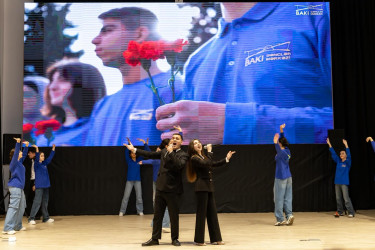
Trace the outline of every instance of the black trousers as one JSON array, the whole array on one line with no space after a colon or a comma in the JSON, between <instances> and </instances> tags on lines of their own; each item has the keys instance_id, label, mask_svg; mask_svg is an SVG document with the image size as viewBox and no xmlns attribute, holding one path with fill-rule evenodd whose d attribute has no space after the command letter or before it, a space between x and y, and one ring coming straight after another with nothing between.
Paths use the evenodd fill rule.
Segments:
<instances>
[{"instance_id":1,"label":"black trousers","mask_svg":"<svg viewBox=\"0 0 375 250\"><path fill-rule=\"evenodd\" d=\"M222 239L218 220L216 206L213 192L199 191L201 192L196 192L197 203L196 222L194 242L199 243L204 243L205 233L205 221L207 217L208 229L211 243L215 242L222 241Z\"/></svg>"},{"instance_id":2,"label":"black trousers","mask_svg":"<svg viewBox=\"0 0 375 250\"><path fill-rule=\"evenodd\" d=\"M34 184L34 180L29 180L25 182L25 185L24 190L26 201L26 207L25 212L27 217L29 217L31 210L35 194L35 193L32 189L32 188Z\"/></svg>"},{"instance_id":3,"label":"black trousers","mask_svg":"<svg viewBox=\"0 0 375 250\"><path fill-rule=\"evenodd\" d=\"M179 238L179 202L180 194L164 192L156 190L155 199L154 215L153 222L153 228L152 239L161 239L162 223L166 207L168 207L169 214L170 218L171 230L171 237L172 241Z\"/></svg>"}]
</instances>

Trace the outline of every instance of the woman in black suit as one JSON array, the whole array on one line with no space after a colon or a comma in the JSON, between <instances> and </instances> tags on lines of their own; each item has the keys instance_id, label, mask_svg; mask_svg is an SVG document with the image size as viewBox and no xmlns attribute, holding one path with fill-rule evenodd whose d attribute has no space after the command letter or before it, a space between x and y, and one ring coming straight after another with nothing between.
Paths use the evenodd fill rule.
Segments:
<instances>
[{"instance_id":1,"label":"woman in black suit","mask_svg":"<svg viewBox=\"0 0 375 250\"><path fill-rule=\"evenodd\" d=\"M204 246L205 222L207 217L207 221L211 244L218 245L224 245L221 235L218 220L216 206L213 191L214 193L214 189L212 175L213 166L214 167L222 166L229 162L229 160L236 151L229 151L226 157L219 161L214 161L212 157L212 145L208 144L207 147L208 154L206 156L203 151L201 142L197 139L195 139L190 141L188 149L189 159L187 166L187 177L189 182L195 182L195 191L197 199L196 225L195 230L195 236L194 241L197 246Z\"/></svg>"}]
</instances>

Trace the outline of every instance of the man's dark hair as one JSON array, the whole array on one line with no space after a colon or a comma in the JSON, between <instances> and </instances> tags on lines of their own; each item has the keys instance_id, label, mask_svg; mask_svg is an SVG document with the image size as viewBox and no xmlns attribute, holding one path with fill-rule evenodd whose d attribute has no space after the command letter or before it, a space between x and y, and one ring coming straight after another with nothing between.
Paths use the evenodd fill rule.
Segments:
<instances>
[{"instance_id":1,"label":"man's dark hair","mask_svg":"<svg viewBox=\"0 0 375 250\"><path fill-rule=\"evenodd\" d=\"M36 149L33 147L29 147L28 150L28 152L35 153L36 153Z\"/></svg>"},{"instance_id":2,"label":"man's dark hair","mask_svg":"<svg viewBox=\"0 0 375 250\"><path fill-rule=\"evenodd\" d=\"M183 140L183 136L179 133L175 133L171 136L175 135L179 135L181 138L181 140Z\"/></svg>"},{"instance_id":3,"label":"man's dark hair","mask_svg":"<svg viewBox=\"0 0 375 250\"><path fill-rule=\"evenodd\" d=\"M135 7L126 7L122 8L116 8L100 14L98 18L103 20L109 18L117 19L121 19L122 24L124 25L126 29L131 30L135 30L143 25L149 29L150 33L146 40L159 40L160 36L157 32L157 28L158 20L155 14L148 10L143 8Z\"/></svg>"},{"instance_id":4,"label":"man's dark hair","mask_svg":"<svg viewBox=\"0 0 375 250\"><path fill-rule=\"evenodd\" d=\"M167 139L163 139L160 145L159 146L160 149L164 149L166 145L167 146L169 144L170 140L168 137Z\"/></svg>"},{"instance_id":5,"label":"man's dark hair","mask_svg":"<svg viewBox=\"0 0 375 250\"><path fill-rule=\"evenodd\" d=\"M279 138L279 142L281 143L283 147L288 147L289 145L289 143L285 137L281 137L283 138Z\"/></svg>"}]
</instances>

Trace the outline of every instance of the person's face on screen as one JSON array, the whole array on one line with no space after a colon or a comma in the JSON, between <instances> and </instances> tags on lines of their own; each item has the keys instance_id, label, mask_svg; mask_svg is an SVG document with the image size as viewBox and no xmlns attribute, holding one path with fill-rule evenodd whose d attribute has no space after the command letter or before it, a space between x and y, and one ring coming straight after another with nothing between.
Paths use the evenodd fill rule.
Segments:
<instances>
[{"instance_id":1,"label":"person's face on screen","mask_svg":"<svg viewBox=\"0 0 375 250\"><path fill-rule=\"evenodd\" d=\"M182 141L182 139L180 135L173 135L171 140L170 143L172 143L172 148L175 150L181 147Z\"/></svg>"},{"instance_id":2,"label":"person's face on screen","mask_svg":"<svg viewBox=\"0 0 375 250\"><path fill-rule=\"evenodd\" d=\"M134 31L130 31L125 28L120 19L115 19L109 18L103 20L103 26L98 36L95 37L91 42L96 46L95 51L97 56L102 60L104 65L112 67L117 67L125 62L124 61L122 54L127 48L129 41L136 39Z\"/></svg>"},{"instance_id":3,"label":"person's face on screen","mask_svg":"<svg viewBox=\"0 0 375 250\"><path fill-rule=\"evenodd\" d=\"M24 95L23 102L23 106L24 114L31 114L35 113L36 110L39 110L40 102L39 104L40 101L38 93L33 89L31 87L24 85L23 87Z\"/></svg>"},{"instance_id":4,"label":"person's face on screen","mask_svg":"<svg viewBox=\"0 0 375 250\"><path fill-rule=\"evenodd\" d=\"M49 86L49 92L51 100L51 104L57 106L62 106L64 101L64 98L66 98L69 91L72 87L72 84L61 77L59 72L57 72L53 75L51 84Z\"/></svg>"}]
</instances>

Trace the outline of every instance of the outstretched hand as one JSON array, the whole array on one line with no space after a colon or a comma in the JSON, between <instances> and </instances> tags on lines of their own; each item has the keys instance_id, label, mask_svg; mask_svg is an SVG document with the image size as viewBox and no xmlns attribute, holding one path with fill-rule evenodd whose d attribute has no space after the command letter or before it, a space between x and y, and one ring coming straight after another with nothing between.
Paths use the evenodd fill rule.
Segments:
<instances>
[{"instance_id":1,"label":"outstretched hand","mask_svg":"<svg viewBox=\"0 0 375 250\"><path fill-rule=\"evenodd\" d=\"M329 147L333 147L332 146L330 142L329 138L328 137L326 141L329 146Z\"/></svg>"},{"instance_id":2,"label":"outstretched hand","mask_svg":"<svg viewBox=\"0 0 375 250\"><path fill-rule=\"evenodd\" d=\"M373 141L372 137L367 137L366 140L366 142L372 141L371 142Z\"/></svg>"},{"instance_id":3,"label":"outstretched hand","mask_svg":"<svg viewBox=\"0 0 375 250\"><path fill-rule=\"evenodd\" d=\"M27 141L22 142L24 143L27 148L29 146L29 142Z\"/></svg>"},{"instance_id":4,"label":"outstretched hand","mask_svg":"<svg viewBox=\"0 0 375 250\"><path fill-rule=\"evenodd\" d=\"M175 127L173 128L179 131L180 132L182 132L182 130L180 126L178 125L172 127Z\"/></svg>"},{"instance_id":5,"label":"outstretched hand","mask_svg":"<svg viewBox=\"0 0 375 250\"><path fill-rule=\"evenodd\" d=\"M53 144L52 147L52 151L55 151L55 144Z\"/></svg>"},{"instance_id":6,"label":"outstretched hand","mask_svg":"<svg viewBox=\"0 0 375 250\"><path fill-rule=\"evenodd\" d=\"M230 151L226 154L228 155L226 157L229 161L230 159L232 156L232 155L236 153L236 151Z\"/></svg>"},{"instance_id":7,"label":"outstretched hand","mask_svg":"<svg viewBox=\"0 0 375 250\"><path fill-rule=\"evenodd\" d=\"M344 144L346 148L348 148L348 144L346 140L344 138L343 140L343 144Z\"/></svg>"},{"instance_id":8,"label":"outstretched hand","mask_svg":"<svg viewBox=\"0 0 375 250\"><path fill-rule=\"evenodd\" d=\"M21 139L19 138L14 138L18 144L19 143L21 142Z\"/></svg>"},{"instance_id":9,"label":"outstretched hand","mask_svg":"<svg viewBox=\"0 0 375 250\"><path fill-rule=\"evenodd\" d=\"M129 138L127 138L128 142L128 144L125 143L122 145L126 146L129 151L134 151L135 148L134 147Z\"/></svg>"},{"instance_id":10,"label":"outstretched hand","mask_svg":"<svg viewBox=\"0 0 375 250\"><path fill-rule=\"evenodd\" d=\"M283 133L283 130L285 127L286 126L285 123L281 125L280 126L280 133Z\"/></svg>"}]
</instances>

